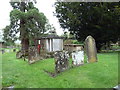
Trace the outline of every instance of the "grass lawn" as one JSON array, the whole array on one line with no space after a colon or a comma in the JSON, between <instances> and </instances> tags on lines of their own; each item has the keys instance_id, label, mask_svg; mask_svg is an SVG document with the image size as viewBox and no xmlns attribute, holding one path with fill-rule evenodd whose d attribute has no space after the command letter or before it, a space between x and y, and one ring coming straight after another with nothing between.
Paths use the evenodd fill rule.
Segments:
<instances>
[{"instance_id":1,"label":"grass lawn","mask_svg":"<svg viewBox=\"0 0 120 90\"><path fill-rule=\"evenodd\" d=\"M102 53L98 54L98 60L100 60L96 63L87 64L86 62L83 66L76 67L61 73L56 77L55 78L51 77L45 72L44 73L44 69L49 71L52 72L54 71L54 59L48 59L36 62L36 63L30 65L25 61L18 59L16 59L15 54L16 53L4 53L2 57L2 83L3 87L12 86L12 85L16 87L14 88L112 88L117 85L118 85L118 53Z\"/></svg>"}]
</instances>

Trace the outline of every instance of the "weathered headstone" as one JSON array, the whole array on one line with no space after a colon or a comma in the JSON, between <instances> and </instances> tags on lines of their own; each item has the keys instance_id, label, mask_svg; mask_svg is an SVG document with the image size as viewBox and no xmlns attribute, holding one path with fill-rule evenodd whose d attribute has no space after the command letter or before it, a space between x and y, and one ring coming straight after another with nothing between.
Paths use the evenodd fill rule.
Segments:
<instances>
[{"instance_id":1,"label":"weathered headstone","mask_svg":"<svg viewBox=\"0 0 120 90\"><path fill-rule=\"evenodd\" d=\"M16 52L16 49L13 49L13 52Z\"/></svg>"},{"instance_id":2,"label":"weathered headstone","mask_svg":"<svg viewBox=\"0 0 120 90\"><path fill-rule=\"evenodd\" d=\"M74 65L78 65L76 66L84 64L84 51L80 50L81 51L76 51L72 53L72 64Z\"/></svg>"},{"instance_id":3,"label":"weathered headstone","mask_svg":"<svg viewBox=\"0 0 120 90\"><path fill-rule=\"evenodd\" d=\"M19 50L16 54L16 57L17 59L24 58L24 62L25 60L26 59L28 55L28 51L23 50Z\"/></svg>"},{"instance_id":4,"label":"weathered headstone","mask_svg":"<svg viewBox=\"0 0 120 90\"><path fill-rule=\"evenodd\" d=\"M69 56L67 52L65 51L61 52L63 51L57 51L59 52L55 52L54 56L55 62L55 69L56 73L59 73L67 69L68 69L69 65L69 61L68 58Z\"/></svg>"},{"instance_id":5,"label":"weathered headstone","mask_svg":"<svg viewBox=\"0 0 120 90\"><path fill-rule=\"evenodd\" d=\"M8 49L4 50L8 53L11 51Z\"/></svg>"},{"instance_id":6,"label":"weathered headstone","mask_svg":"<svg viewBox=\"0 0 120 90\"><path fill-rule=\"evenodd\" d=\"M2 54L6 53L4 52L6 51L2 49L1 52L2 50Z\"/></svg>"},{"instance_id":7,"label":"weathered headstone","mask_svg":"<svg viewBox=\"0 0 120 90\"><path fill-rule=\"evenodd\" d=\"M35 62L36 61L40 60L40 56L36 47L34 45L33 47L29 47L29 50L28 61L30 64Z\"/></svg>"},{"instance_id":8,"label":"weathered headstone","mask_svg":"<svg viewBox=\"0 0 120 90\"><path fill-rule=\"evenodd\" d=\"M18 59L22 58L22 52L20 51L19 50L16 54L16 58Z\"/></svg>"},{"instance_id":9,"label":"weathered headstone","mask_svg":"<svg viewBox=\"0 0 120 90\"><path fill-rule=\"evenodd\" d=\"M97 60L97 55L96 44L94 38L92 36L88 36L85 41L85 45L87 57L87 61L90 62L96 62Z\"/></svg>"}]
</instances>

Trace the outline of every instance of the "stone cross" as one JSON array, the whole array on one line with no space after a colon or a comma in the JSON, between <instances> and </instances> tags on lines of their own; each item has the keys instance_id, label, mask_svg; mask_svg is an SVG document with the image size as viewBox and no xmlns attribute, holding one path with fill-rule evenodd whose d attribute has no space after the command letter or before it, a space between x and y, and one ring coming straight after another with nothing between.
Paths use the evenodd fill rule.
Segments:
<instances>
[{"instance_id":1,"label":"stone cross","mask_svg":"<svg viewBox=\"0 0 120 90\"><path fill-rule=\"evenodd\" d=\"M97 60L97 55L96 44L94 38L92 36L88 36L85 41L85 45L87 57L87 62L96 62Z\"/></svg>"},{"instance_id":2,"label":"stone cross","mask_svg":"<svg viewBox=\"0 0 120 90\"><path fill-rule=\"evenodd\" d=\"M69 57L68 53L65 51L61 52L63 51L57 51L57 53L56 51L54 55L55 65L55 69L56 73L59 73L67 69L68 69L69 63L68 57Z\"/></svg>"}]
</instances>

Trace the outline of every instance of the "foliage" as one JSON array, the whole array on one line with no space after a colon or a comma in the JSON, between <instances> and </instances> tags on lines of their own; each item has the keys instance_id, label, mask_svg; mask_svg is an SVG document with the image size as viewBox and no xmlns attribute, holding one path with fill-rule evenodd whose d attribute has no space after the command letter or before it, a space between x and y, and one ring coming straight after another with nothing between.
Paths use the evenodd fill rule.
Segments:
<instances>
[{"instance_id":1,"label":"foliage","mask_svg":"<svg viewBox=\"0 0 120 90\"><path fill-rule=\"evenodd\" d=\"M83 46L83 42L79 42L78 40L69 39L65 39L67 40L64 40L64 44L82 44Z\"/></svg>"},{"instance_id":2,"label":"foliage","mask_svg":"<svg viewBox=\"0 0 120 90\"><path fill-rule=\"evenodd\" d=\"M48 30L48 34L56 34L56 30L54 26L52 25L54 24L51 24L48 22L45 27L47 28L45 28L47 32Z\"/></svg>"},{"instance_id":3,"label":"foliage","mask_svg":"<svg viewBox=\"0 0 120 90\"><path fill-rule=\"evenodd\" d=\"M10 3L13 8L13 9L10 13L10 25L5 28L4 31L4 39L7 40L8 38L14 42L16 39L17 38L15 37L20 35L20 37L16 37L19 38L21 40L22 48L22 50L28 50L29 44L32 42L30 41L34 41L34 37L35 38L43 34L45 34L43 33L47 31L46 27L45 27L48 22L47 18L46 17L43 13L39 12L39 10L35 7L34 6L34 0L30 2L25 1L23 2L10 2Z\"/></svg>"},{"instance_id":4,"label":"foliage","mask_svg":"<svg viewBox=\"0 0 120 90\"><path fill-rule=\"evenodd\" d=\"M83 2L56 2L55 5L56 10L55 14L58 19L60 24L63 29L68 29L71 33L71 34L75 35L78 40L80 41L84 41L87 36L90 35L94 37L96 41L97 45L98 50L99 49L104 45L107 43L109 44L110 41L115 42L119 40L120 36L120 31L119 33L120 25L120 2L115 2L117 3L111 2Z\"/></svg>"},{"instance_id":5,"label":"foliage","mask_svg":"<svg viewBox=\"0 0 120 90\"><path fill-rule=\"evenodd\" d=\"M3 32L3 39L5 43L5 45L10 46L10 45L14 45L15 43L13 42L17 40L17 37L13 34L11 33L14 33L10 31L10 26L6 26L3 30L4 34Z\"/></svg>"},{"instance_id":6,"label":"foliage","mask_svg":"<svg viewBox=\"0 0 120 90\"><path fill-rule=\"evenodd\" d=\"M73 44L83 44L83 42L80 42L76 40L73 40Z\"/></svg>"},{"instance_id":7,"label":"foliage","mask_svg":"<svg viewBox=\"0 0 120 90\"><path fill-rule=\"evenodd\" d=\"M14 88L112 88L117 85L118 85L118 53L99 53L98 56L98 62L96 63L87 64L85 61L85 65L73 68L70 69L60 74L56 77L54 78L49 76L44 70L49 70L47 71L53 72L54 70L54 59L48 59L36 62L35 64L30 65L25 61L16 59L15 54L15 53L6 53L1 57L3 57L2 66L2 83L3 87L12 86L12 85L16 87ZM86 57L85 55L85 59L86 61ZM70 62L71 64L71 59Z\"/></svg>"},{"instance_id":8,"label":"foliage","mask_svg":"<svg viewBox=\"0 0 120 90\"><path fill-rule=\"evenodd\" d=\"M34 7L32 2L24 3L23 4L26 4L24 5L26 6L22 6L22 4L22 3L21 3L17 2L17 4L20 4L19 6L15 3L11 2L11 6L12 5L14 9L10 12L11 26L12 29L10 30L16 31L17 34L19 31L21 32L21 34L20 36L26 38L32 38L36 36L39 36L40 34L45 32L45 25L47 22L47 20L44 14L39 12L39 11L38 9ZM20 24L24 24L22 28L22 25L20 28ZM20 9L22 8L20 7L24 8L24 11ZM17 5L16 6L13 6L15 5ZM21 31L20 30L21 29Z\"/></svg>"}]
</instances>

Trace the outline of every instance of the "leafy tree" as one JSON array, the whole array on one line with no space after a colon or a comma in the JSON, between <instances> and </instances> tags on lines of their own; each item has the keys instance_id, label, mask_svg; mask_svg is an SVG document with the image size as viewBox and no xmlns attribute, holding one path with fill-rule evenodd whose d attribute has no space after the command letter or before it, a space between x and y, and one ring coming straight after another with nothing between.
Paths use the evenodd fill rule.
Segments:
<instances>
[{"instance_id":1,"label":"leafy tree","mask_svg":"<svg viewBox=\"0 0 120 90\"><path fill-rule=\"evenodd\" d=\"M53 24L51 24L47 21L46 27L46 31L48 31L55 30L55 26L54 28Z\"/></svg>"},{"instance_id":2,"label":"leafy tree","mask_svg":"<svg viewBox=\"0 0 120 90\"><path fill-rule=\"evenodd\" d=\"M20 33L20 37L22 48L22 50L24 50L28 51L29 43L30 40L35 38L36 37L40 36L42 34L45 32L45 25L47 22L47 20L44 14L39 12L39 10L35 7L34 6L34 2L29 2L26 1L22 2L10 2L10 3L13 8L13 9L10 13L10 22L11 20L10 28L9 30L10 34L17 35L15 34Z\"/></svg>"},{"instance_id":3,"label":"leafy tree","mask_svg":"<svg viewBox=\"0 0 120 90\"><path fill-rule=\"evenodd\" d=\"M5 45L10 46L16 44L13 42L17 40L17 38L14 33L13 35L12 32L10 30L10 26L6 26L3 30L3 40L5 41Z\"/></svg>"},{"instance_id":4,"label":"leafy tree","mask_svg":"<svg viewBox=\"0 0 120 90\"><path fill-rule=\"evenodd\" d=\"M87 36L90 35L94 37L96 41L98 51L99 50L103 45L108 44L108 46L110 41L115 42L120 38L120 31L119 33L120 25L120 3L114 3L98 2L100 3L92 2L56 2L55 5L56 10L55 14L59 21L62 28L67 29L71 32L71 34L75 35L77 40L82 41L84 41Z\"/></svg>"}]
</instances>

